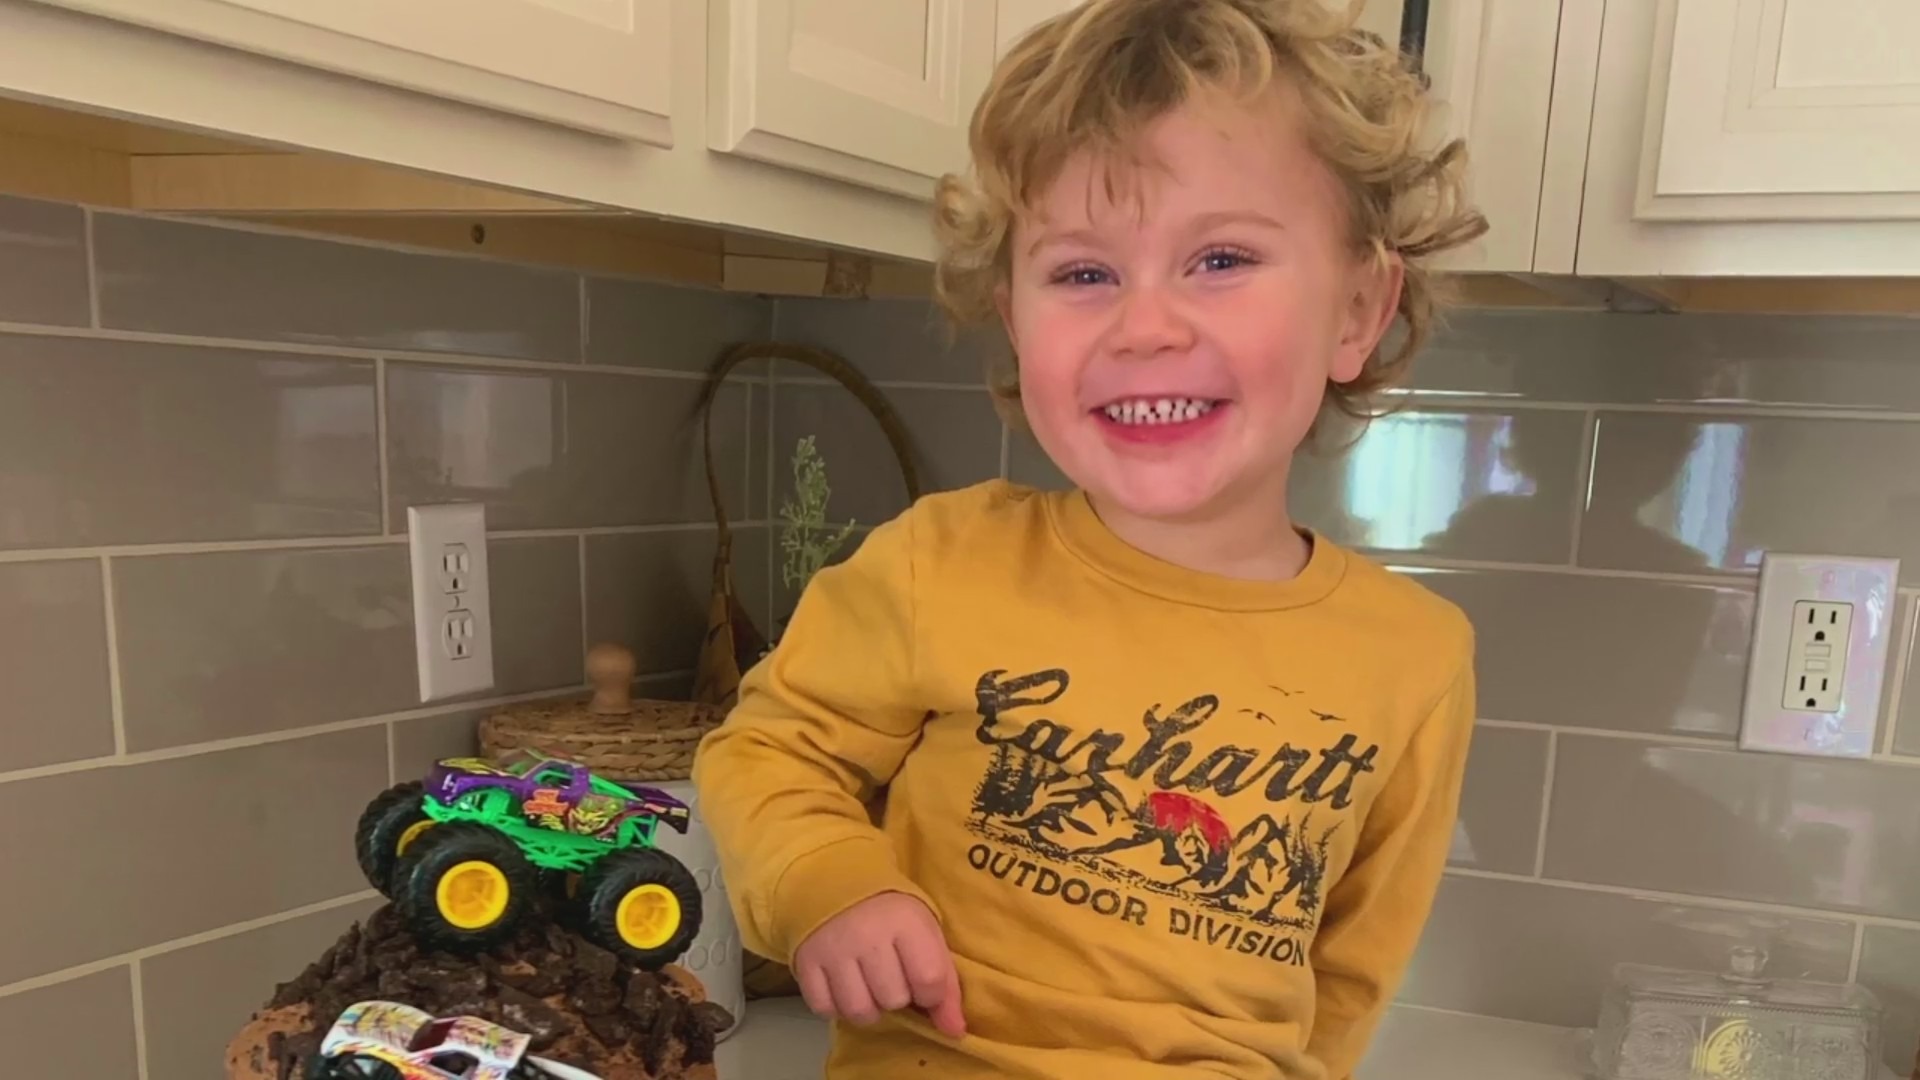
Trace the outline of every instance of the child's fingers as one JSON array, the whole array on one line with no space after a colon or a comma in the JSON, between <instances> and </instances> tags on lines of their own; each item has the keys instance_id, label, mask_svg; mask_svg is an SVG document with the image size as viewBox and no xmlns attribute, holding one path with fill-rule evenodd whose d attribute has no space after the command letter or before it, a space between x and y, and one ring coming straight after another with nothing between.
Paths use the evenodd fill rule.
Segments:
<instances>
[{"instance_id":1,"label":"child's fingers","mask_svg":"<svg viewBox=\"0 0 1920 1080\"><path fill-rule=\"evenodd\" d=\"M956 976L953 981L949 992L942 997L940 1001L929 1009L929 1018L938 1030L949 1037L957 1039L962 1037L966 1034L965 1021L960 998L960 993Z\"/></svg>"},{"instance_id":2,"label":"child's fingers","mask_svg":"<svg viewBox=\"0 0 1920 1080\"><path fill-rule=\"evenodd\" d=\"M906 979L911 988L913 1003L923 1008L940 1031L956 1038L965 1033L959 983L950 952L937 929L929 926L925 932L901 935L897 946Z\"/></svg>"},{"instance_id":3,"label":"child's fingers","mask_svg":"<svg viewBox=\"0 0 1920 1080\"><path fill-rule=\"evenodd\" d=\"M802 963L795 967L795 977L803 999L813 1013L824 1018L834 1015L834 1001L832 989L824 967L814 963Z\"/></svg>"},{"instance_id":4,"label":"child's fingers","mask_svg":"<svg viewBox=\"0 0 1920 1080\"><path fill-rule=\"evenodd\" d=\"M868 1024L877 1019L879 1012L870 993L860 965L857 961L849 958L836 962L826 974L832 990L834 1008L839 1016L857 1024Z\"/></svg>"},{"instance_id":5,"label":"child's fingers","mask_svg":"<svg viewBox=\"0 0 1920 1080\"><path fill-rule=\"evenodd\" d=\"M895 950L884 946L880 949L862 955L859 964L862 975L876 1005L883 1010L890 1011L904 1008L915 1000L908 986L908 977L903 973L900 959Z\"/></svg>"},{"instance_id":6,"label":"child's fingers","mask_svg":"<svg viewBox=\"0 0 1920 1080\"><path fill-rule=\"evenodd\" d=\"M913 1002L923 1007L932 1007L946 991L952 970L951 956L937 929L927 929L902 934L896 943L899 960L910 988Z\"/></svg>"}]
</instances>

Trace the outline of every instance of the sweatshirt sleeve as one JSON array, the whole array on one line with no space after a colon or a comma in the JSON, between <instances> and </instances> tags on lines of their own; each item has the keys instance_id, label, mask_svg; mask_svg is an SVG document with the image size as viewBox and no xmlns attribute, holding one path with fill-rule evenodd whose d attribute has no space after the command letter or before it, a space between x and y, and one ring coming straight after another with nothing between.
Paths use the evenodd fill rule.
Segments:
<instances>
[{"instance_id":1,"label":"sweatshirt sleeve","mask_svg":"<svg viewBox=\"0 0 1920 1080\"><path fill-rule=\"evenodd\" d=\"M1397 990L1426 922L1449 852L1475 714L1475 680L1470 644L1467 657L1450 685L1420 725L1366 819L1359 843L1347 870L1330 892L1310 957L1316 980L1316 1005L1308 1053L1323 1064L1328 1080L1348 1080L1364 1054L1383 1012Z\"/></svg>"},{"instance_id":2,"label":"sweatshirt sleeve","mask_svg":"<svg viewBox=\"0 0 1920 1080\"><path fill-rule=\"evenodd\" d=\"M737 704L722 725L704 739L692 772L702 815L715 840L729 897L748 949L786 964L811 931L849 906L882 892L898 890L935 905L898 867L890 844L870 818L864 801L893 777L924 723L915 681L914 527L911 510L874 529L844 562L820 570L808 584L775 650L744 674Z\"/></svg>"}]
</instances>

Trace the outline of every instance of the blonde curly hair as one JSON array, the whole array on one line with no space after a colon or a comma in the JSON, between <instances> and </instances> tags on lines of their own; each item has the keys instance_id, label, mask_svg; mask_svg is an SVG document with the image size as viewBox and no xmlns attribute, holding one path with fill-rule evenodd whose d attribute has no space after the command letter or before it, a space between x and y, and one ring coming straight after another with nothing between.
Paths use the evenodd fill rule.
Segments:
<instances>
[{"instance_id":1,"label":"blonde curly hair","mask_svg":"<svg viewBox=\"0 0 1920 1080\"><path fill-rule=\"evenodd\" d=\"M995 293L1008 281L1014 216L1033 206L1070 158L1083 150L1124 157L1143 127L1203 91L1257 94L1282 77L1297 91L1311 146L1336 178L1347 199L1354 246L1380 260L1398 258L1405 267L1397 314L1404 327L1396 343L1377 348L1355 380L1327 385L1327 403L1354 418L1369 419L1375 394L1398 383L1434 326L1440 285L1426 263L1433 255L1471 242L1486 231L1487 221L1466 202L1464 144L1457 139L1430 150L1419 145L1431 112L1424 82L1395 47L1356 27L1359 0L1340 10L1325 0L1089 0L1027 32L1004 56L974 112L970 124L971 176L944 176L935 193L935 232L941 252L935 270L935 296L952 320L962 326L996 319ZM991 373L990 386L1004 414L1019 419L1017 357L1005 370Z\"/></svg>"}]
</instances>

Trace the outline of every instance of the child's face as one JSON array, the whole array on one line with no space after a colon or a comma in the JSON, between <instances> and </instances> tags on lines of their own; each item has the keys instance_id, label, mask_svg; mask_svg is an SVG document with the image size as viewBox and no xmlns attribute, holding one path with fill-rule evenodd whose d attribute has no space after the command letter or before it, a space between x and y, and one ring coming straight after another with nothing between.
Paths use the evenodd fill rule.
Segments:
<instances>
[{"instance_id":1,"label":"child's face","mask_svg":"<svg viewBox=\"0 0 1920 1080\"><path fill-rule=\"evenodd\" d=\"M1289 461L1321 407L1325 383L1355 378L1393 315L1399 283L1398 262L1384 268L1355 250L1339 185L1305 143L1292 95L1276 88L1257 107L1193 103L1161 118L1144 133L1147 166L1122 173L1116 199L1107 197L1105 165L1088 153L1072 158L1045 194L1037 213L1015 222L1010 281L1001 306L1017 354L1024 409L1037 439L1063 472L1111 509L1156 520L1219 520L1260 501L1275 513L1283 509Z\"/></svg>"}]
</instances>

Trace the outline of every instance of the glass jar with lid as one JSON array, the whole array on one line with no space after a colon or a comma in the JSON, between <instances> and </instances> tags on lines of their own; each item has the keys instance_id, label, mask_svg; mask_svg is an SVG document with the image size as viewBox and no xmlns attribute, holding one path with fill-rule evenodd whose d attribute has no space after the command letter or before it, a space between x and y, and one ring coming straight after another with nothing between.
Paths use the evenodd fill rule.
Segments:
<instances>
[{"instance_id":1,"label":"glass jar with lid","mask_svg":"<svg viewBox=\"0 0 1920 1080\"><path fill-rule=\"evenodd\" d=\"M1720 974L1632 963L1618 965L1604 999L1594 1041L1595 1066L1600 1080L1874 1080L1881 1075L1881 1007L1874 995L1859 985L1766 977L1767 950L1750 942L1732 949L1728 969Z\"/></svg>"}]
</instances>

